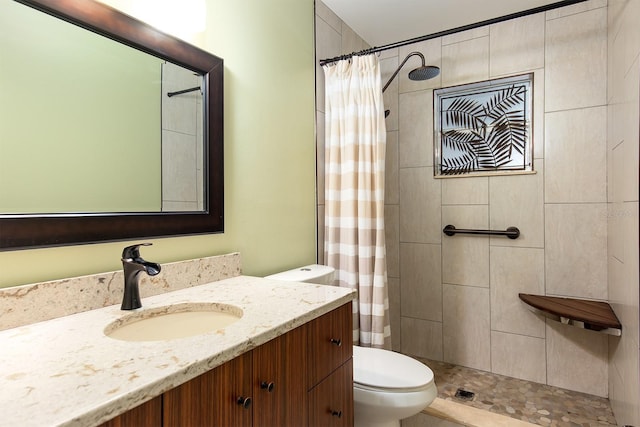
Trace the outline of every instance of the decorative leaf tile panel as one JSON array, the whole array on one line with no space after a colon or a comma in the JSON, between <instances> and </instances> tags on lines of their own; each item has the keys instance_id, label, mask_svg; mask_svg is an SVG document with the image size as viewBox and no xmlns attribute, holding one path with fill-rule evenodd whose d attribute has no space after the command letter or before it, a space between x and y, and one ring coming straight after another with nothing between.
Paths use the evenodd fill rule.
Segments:
<instances>
[{"instance_id":1,"label":"decorative leaf tile panel","mask_svg":"<svg viewBox=\"0 0 640 427\"><path fill-rule=\"evenodd\" d=\"M435 134L436 141L434 145L436 169L434 168L436 176L453 176L494 173L533 171L531 142L532 116L532 93L533 73L434 90Z\"/></svg>"}]
</instances>

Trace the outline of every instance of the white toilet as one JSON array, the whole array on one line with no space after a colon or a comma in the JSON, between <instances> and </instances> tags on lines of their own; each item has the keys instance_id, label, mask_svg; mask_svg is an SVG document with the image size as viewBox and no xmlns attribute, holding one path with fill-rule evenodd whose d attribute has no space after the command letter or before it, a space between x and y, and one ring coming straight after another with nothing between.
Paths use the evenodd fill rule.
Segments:
<instances>
[{"instance_id":1,"label":"white toilet","mask_svg":"<svg viewBox=\"0 0 640 427\"><path fill-rule=\"evenodd\" d=\"M433 372L424 364L407 356L386 350L353 346L354 408L355 427L400 427L400 420L415 415L431 404L437 395ZM294 281L329 285L333 283L334 269L330 267L314 264L271 275L265 278L287 281Z\"/></svg>"}]
</instances>

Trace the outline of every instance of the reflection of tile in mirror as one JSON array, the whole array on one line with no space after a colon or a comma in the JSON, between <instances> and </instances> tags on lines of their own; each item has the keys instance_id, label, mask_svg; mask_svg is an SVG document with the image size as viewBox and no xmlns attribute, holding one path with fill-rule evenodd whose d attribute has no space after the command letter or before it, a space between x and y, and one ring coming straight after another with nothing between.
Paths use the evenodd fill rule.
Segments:
<instances>
[{"instance_id":1,"label":"reflection of tile in mirror","mask_svg":"<svg viewBox=\"0 0 640 427\"><path fill-rule=\"evenodd\" d=\"M162 126L164 130L170 130L192 135L196 135L201 122L198 118L199 107L202 103L202 94L200 90L193 91L168 97L167 93L185 90L197 87L201 87L201 82L202 78L190 70L181 67L169 62L165 62L162 66Z\"/></svg>"},{"instance_id":2,"label":"reflection of tile in mirror","mask_svg":"<svg viewBox=\"0 0 640 427\"><path fill-rule=\"evenodd\" d=\"M200 89L168 97L168 93L186 90L201 86L202 78L191 71L166 61L162 66L162 75L163 87L162 94L163 158L162 162L163 190L163 211L190 211L201 210L203 205L203 133L202 129L203 121L202 94Z\"/></svg>"}]
</instances>

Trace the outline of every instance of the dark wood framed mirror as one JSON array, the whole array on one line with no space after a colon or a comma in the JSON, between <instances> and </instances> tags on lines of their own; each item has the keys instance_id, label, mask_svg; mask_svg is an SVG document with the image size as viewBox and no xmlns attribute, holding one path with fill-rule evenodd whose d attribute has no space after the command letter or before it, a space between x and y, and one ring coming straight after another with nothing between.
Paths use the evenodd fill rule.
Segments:
<instances>
[{"instance_id":1,"label":"dark wood framed mirror","mask_svg":"<svg viewBox=\"0 0 640 427\"><path fill-rule=\"evenodd\" d=\"M122 240L224 232L223 137L223 60L194 46L161 32L150 26L101 3L90 0L14 0L20 3L100 35L190 70L202 76L203 114L203 174L204 178L202 210L192 211L148 212L45 213L29 214L0 213L0 251ZM141 191L133 181L127 188L121 188L122 192ZM33 117L35 127L39 119Z\"/></svg>"}]
</instances>

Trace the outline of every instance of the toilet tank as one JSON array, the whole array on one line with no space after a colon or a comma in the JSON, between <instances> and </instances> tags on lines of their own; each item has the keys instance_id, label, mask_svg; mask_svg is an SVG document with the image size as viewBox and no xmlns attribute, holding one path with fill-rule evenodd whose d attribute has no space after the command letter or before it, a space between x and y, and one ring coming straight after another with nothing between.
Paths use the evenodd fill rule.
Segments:
<instances>
[{"instance_id":1,"label":"toilet tank","mask_svg":"<svg viewBox=\"0 0 640 427\"><path fill-rule=\"evenodd\" d=\"M268 279L311 283L326 285L333 285L334 277L334 268L327 266L315 264L305 266L296 268L282 272L264 277Z\"/></svg>"}]
</instances>

